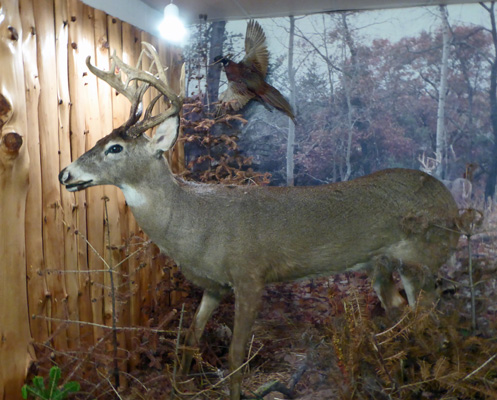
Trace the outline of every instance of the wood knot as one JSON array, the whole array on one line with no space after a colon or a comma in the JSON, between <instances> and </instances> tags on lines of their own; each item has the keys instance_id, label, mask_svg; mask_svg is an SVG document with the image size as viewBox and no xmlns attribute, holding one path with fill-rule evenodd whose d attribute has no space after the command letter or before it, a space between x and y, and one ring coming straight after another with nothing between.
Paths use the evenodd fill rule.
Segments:
<instances>
[{"instance_id":1,"label":"wood knot","mask_svg":"<svg viewBox=\"0 0 497 400\"><path fill-rule=\"evenodd\" d=\"M19 35L17 31L13 26L9 26L8 29L10 33L10 37L9 38L14 41L17 41L19 39Z\"/></svg>"},{"instance_id":2,"label":"wood knot","mask_svg":"<svg viewBox=\"0 0 497 400\"><path fill-rule=\"evenodd\" d=\"M12 112L12 107L10 103L5 96L3 96L0 92L0 128L11 118Z\"/></svg>"},{"instance_id":3,"label":"wood knot","mask_svg":"<svg viewBox=\"0 0 497 400\"><path fill-rule=\"evenodd\" d=\"M4 145L8 152L15 153L17 153L21 147L23 143L23 139L22 138L18 133L14 132L10 132L3 135L2 140L2 144Z\"/></svg>"}]
</instances>

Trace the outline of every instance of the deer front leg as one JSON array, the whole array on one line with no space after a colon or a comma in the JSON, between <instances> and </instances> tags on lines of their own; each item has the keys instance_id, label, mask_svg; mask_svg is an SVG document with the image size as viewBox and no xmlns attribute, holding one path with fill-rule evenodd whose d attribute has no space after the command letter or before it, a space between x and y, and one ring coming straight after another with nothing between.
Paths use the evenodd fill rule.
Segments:
<instances>
[{"instance_id":1,"label":"deer front leg","mask_svg":"<svg viewBox=\"0 0 497 400\"><path fill-rule=\"evenodd\" d=\"M200 304L197 310L192 323L187 333L184 344L186 348L183 353L181 365L181 373L184 375L188 374L193 357L193 352L191 348L195 345L197 345L203 333L207 322L219 304L225 292L223 291L213 292L205 290Z\"/></svg>"},{"instance_id":2,"label":"deer front leg","mask_svg":"<svg viewBox=\"0 0 497 400\"><path fill-rule=\"evenodd\" d=\"M242 372L239 369L243 362L245 357L245 351L254 321L257 316L261 303L264 285L255 283L243 282L241 286L235 288L235 311L234 330L230 348L229 357L230 373L232 373L230 384L230 400L239 400L241 393Z\"/></svg>"}]
</instances>

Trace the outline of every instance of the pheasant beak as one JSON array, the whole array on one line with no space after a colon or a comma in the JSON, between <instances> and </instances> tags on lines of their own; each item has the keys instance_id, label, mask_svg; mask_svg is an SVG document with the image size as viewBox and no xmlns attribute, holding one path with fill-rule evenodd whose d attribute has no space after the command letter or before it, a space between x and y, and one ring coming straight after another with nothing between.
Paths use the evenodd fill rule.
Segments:
<instances>
[{"instance_id":1,"label":"pheasant beak","mask_svg":"<svg viewBox=\"0 0 497 400\"><path fill-rule=\"evenodd\" d=\"M233 55L229 54L225 56L223 56L219 55L214 58L214 62L208 66L211 67L219 63L221 63L224 65L226 65L229 60L230 62L230 60L232 56Z\"/></svg>"}]
</instances>

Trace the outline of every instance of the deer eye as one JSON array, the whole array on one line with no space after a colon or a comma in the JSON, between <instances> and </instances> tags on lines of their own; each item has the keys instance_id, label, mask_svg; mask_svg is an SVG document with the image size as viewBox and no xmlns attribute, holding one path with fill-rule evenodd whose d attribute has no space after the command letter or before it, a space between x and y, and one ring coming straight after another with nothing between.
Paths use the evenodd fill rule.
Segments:
<instances>
[{"instance_id":1,"label":"deer eye","mask_svg":"<svg viewBox=\"0 0 497 400\"><path fill-rule=\"evenodd\" d=\"M114 154L119 153L123 150L123 147L121 145L115 144L117 145L113 145L110 147L105 151L105 155L108 155L110 153Z\"/></svg>"}]
</instances>

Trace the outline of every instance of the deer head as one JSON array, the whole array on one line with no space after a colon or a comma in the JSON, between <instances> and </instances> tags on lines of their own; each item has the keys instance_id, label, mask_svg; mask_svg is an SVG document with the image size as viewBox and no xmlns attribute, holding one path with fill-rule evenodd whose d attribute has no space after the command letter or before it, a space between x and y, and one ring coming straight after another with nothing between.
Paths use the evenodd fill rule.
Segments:
<instances>
[{"instance_id":1,"label":"deer head","mask_svg":"<svg viewBox=\"0 0 497 400\"><path fill-rule=\"evenodd\" d=\"M143 42L144 49L141 53L136 67L134 68L126 64L114 54L111 58L112 61L110 71L103 71L90 64L90 57L86 58L86 63L91 72L106 82L119 93L127 97L131 103L130 115L125 123L97 142L93 148L82 156L74 163L62 170L59 176L59 181L70 191L76 191L97 185L115 185L122 188L125 181L129 184L133 184L133 176L139 179L139 172L149 158L162 159L162 154L173 146L178 136L179 120L179 115L182 105L182 96L174 93L169 86L164 68L154 47L148 43ZM151 86L160 93L152 99L143 115L143 104L142 100L145 93ZM162 113L153 114L154 108L161 98L167 98L171 106ZM144 55L152 60L150 71L144 71L140 68ZM155 135L151 138L143 133L156 126ZM123 72L126 76L123 82ZM150 72L155 69L155 73ZM127 178L122 177L127 174Z\"/></svg>"}]
</instances>

